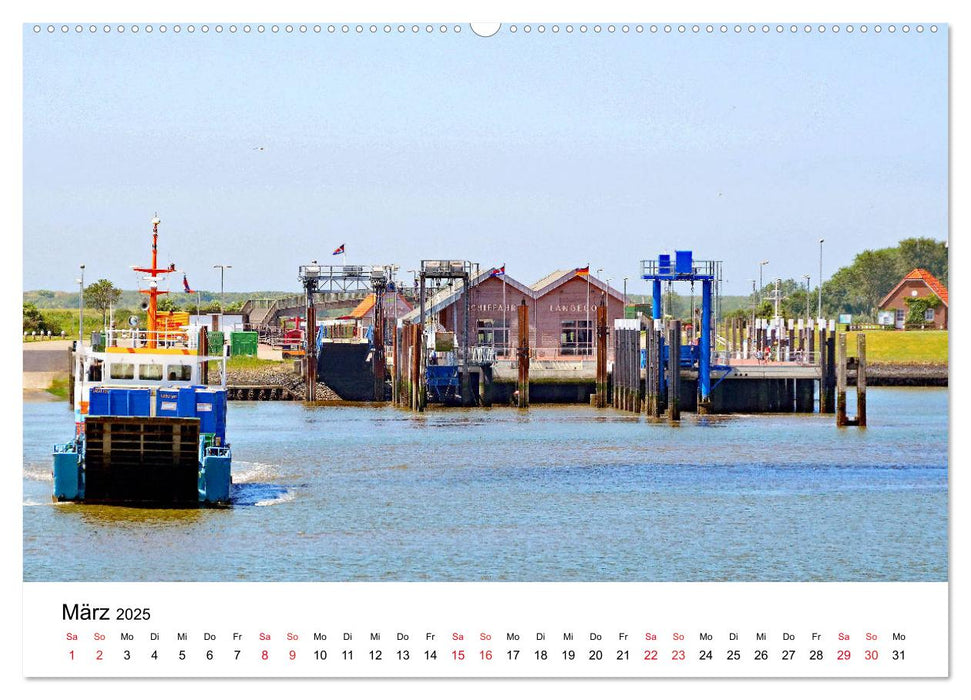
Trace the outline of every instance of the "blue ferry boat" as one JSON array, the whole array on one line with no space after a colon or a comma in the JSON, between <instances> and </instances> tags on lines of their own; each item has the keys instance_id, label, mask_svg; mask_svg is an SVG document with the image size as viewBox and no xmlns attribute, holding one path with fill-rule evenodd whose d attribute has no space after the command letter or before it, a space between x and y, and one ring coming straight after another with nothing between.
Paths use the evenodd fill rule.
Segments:
<instances>
[{"instance_id":1,"label":"blue ferry boat","mask_svg":"<svg viewBox=\"0 0 971 700\"><path fill-rule=\"evenodd\" d=\"M174 265L160 269L157 264L157 243L159 218L153 219L152 267L134 269L147 274L148 314L147 330L105 330L102 345L86 347L79 343L74 358L74 389L75 435L73 441L53 446L53 497L55 501L157 507L221 506L230 504L232 452L226 436L225 356L209 355L206 329L157 330L157 296L167 293L158 289L158 277L175 271ZM209 363L217 363L220 375L220 386L208 386Z\"/></svg>"}]
</instances>

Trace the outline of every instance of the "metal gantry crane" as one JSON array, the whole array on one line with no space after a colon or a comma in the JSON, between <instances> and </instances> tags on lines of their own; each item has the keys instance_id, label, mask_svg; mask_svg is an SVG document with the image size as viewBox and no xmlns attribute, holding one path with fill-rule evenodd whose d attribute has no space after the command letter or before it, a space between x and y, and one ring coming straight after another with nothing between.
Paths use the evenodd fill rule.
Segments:
<instances>
[{"instance_id":1,"label":"metal gantry crane","mask_svg":"<svg viewBox=\"0 0 971 700\"><path fill-rule=\"evenodd\" d=\"M386 366L384 340L384 296L397 269L396 265L321 265L314 261L310 264L300 266L298 276L306 295L306 323L307 329L305 334L307 401L316 401L316 383L319 346L316 327L315 295L320 292L340 292L371 291L375 294L372 367L374 375L375 400L383 400Z\"/></svg>"},{"instance_id":2,"label":"metal gantry crane","mask_svg":"<svg viewBox=\"0 0 971 700\"><path fill-rule=\"evenodd\" d=\"M675 251L674 261L670 254L660 254L656 260L643 260L641 264L641 277L652 283L652 316L656 323L662 319L661 302L661 294L662 282L691 282L700 281L702 285L702 304L698 354L698 375L699 407L706 407L710 404L711 382L712 334L714 327L712 316L713 310L717 303L717 290L721 280L721 261L701 260L694 260L692 251ZM671 347L668 362L680 362L680 348Z\"/></svg>"}]
</instances>

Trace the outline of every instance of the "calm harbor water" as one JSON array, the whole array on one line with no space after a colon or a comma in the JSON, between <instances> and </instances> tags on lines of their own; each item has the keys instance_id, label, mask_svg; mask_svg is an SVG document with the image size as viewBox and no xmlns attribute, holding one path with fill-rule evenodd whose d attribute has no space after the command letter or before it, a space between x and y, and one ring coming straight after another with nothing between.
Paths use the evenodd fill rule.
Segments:
<instances>
[{"instance_id":1,"label":"calm harbor water","mask_svg":"<svg viewBox=\"0 0 971 700\"><path fill-rule=\"evenodd\" d=\"M832 416L744 415L701 418L687 413L679 427L580 406L431 411L421 416L392 408L304 406L296 403L232 403L228 431L234 452L234 508L219 510L152 510L51 503L50 446L71 436L74 417L65 402L24 403L24 580L29 581L643 581L946 581L948 564L947 389L870 389L868 430L836 429Z\"/></svg>"}]
</instances>

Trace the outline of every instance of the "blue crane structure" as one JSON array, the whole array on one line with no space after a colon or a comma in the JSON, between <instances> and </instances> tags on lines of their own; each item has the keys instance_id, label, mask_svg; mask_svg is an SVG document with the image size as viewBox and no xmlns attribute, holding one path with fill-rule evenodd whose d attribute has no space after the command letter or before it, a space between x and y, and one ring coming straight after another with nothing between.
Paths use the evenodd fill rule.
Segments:
<instances>
[{"instance_id":1,"label":"blue crane structure","mask_svg":"<svg viewBox=\"0 0 971 700\"><path fill-rule=\"evenodd\" d=\"M701 282L701 326L696 358L698 375L699 406L706 406L710 403L711 390L713 310L715 302L715 289L720 279L721 261L694 260L692 250L676 250L673 262L671 254L660 254L656 260L641 260L641 277L652 283L652 316L656 321L662 319L662 282ZM683 366L685 357L680 348L669 348L668 358L680 358ZM694 364L695 352L688 352L689 366Z\"/></svg>"}]
</instances>

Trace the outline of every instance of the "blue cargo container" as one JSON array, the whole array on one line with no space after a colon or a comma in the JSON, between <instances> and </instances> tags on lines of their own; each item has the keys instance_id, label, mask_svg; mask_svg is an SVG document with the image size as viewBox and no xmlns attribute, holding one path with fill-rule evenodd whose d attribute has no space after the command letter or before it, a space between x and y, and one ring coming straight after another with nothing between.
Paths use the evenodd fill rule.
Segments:
<instances>
[{"instance_id":1,"label":"blue cargo container","mask_svg":"<svg viewBox=\"0 0 971 700\"><path fill-rule=\"evenodd\" d=\"M108 415L119 416L151 416L151 393L149 389L123 389L113 388L108 390Z\"/></svg>"},{"instance_id":2,"label":"blue cargo container","mask_svg":"<svg viewBox=\"0 0 971 700\"><path fill-rule=\"evenodd\" d=\"M156 404L156 415L172 417L196 417L196 401L194 388L184 387L183 388L159 389L157 393Z\"/></svg>"},{"instance_id":3,"label":"blue cargo container","mask_svg":"<svg viewBox=\"0 0 971 700\"><path fill-rule=\"evenodd\" d=\"M221 441L225 441L226 406L226 392L222 389L196 391L195 398L195 407L196 415L200 420L200 432L215 434Z\"/></svg>"},{"instance_id":4,"label":"blue cargo container","mask_svg":"<svg viewBox=\"0 0 971 700\"><path fill-rule=\"evenodd\" d=\"M91 390L89 394L89 402L88 415L97 416L110 414L109 407L109 402L110 390L98 387Z\"/></svg>"},{"instance_id":5,"label":"blue cargo container","mask_svg":"<svg viewBox=\"0 0 971 700\"><path fill-rule=\"evenodd\" d=\"M97 388L90 391L89 400L88 415L97 416L151 416L151 391L147 389Z\"/></svg>"},{"instance_id":6,"label":"blue cargo container","mask_svg":"<svg viewBox=\"0 0 971 700\"><path fill-rule=\"evenodd\" d=\"M179 417L179 389L159 389L156 398L156 415L167 417Z\"/></svg>"}]
</instances>

